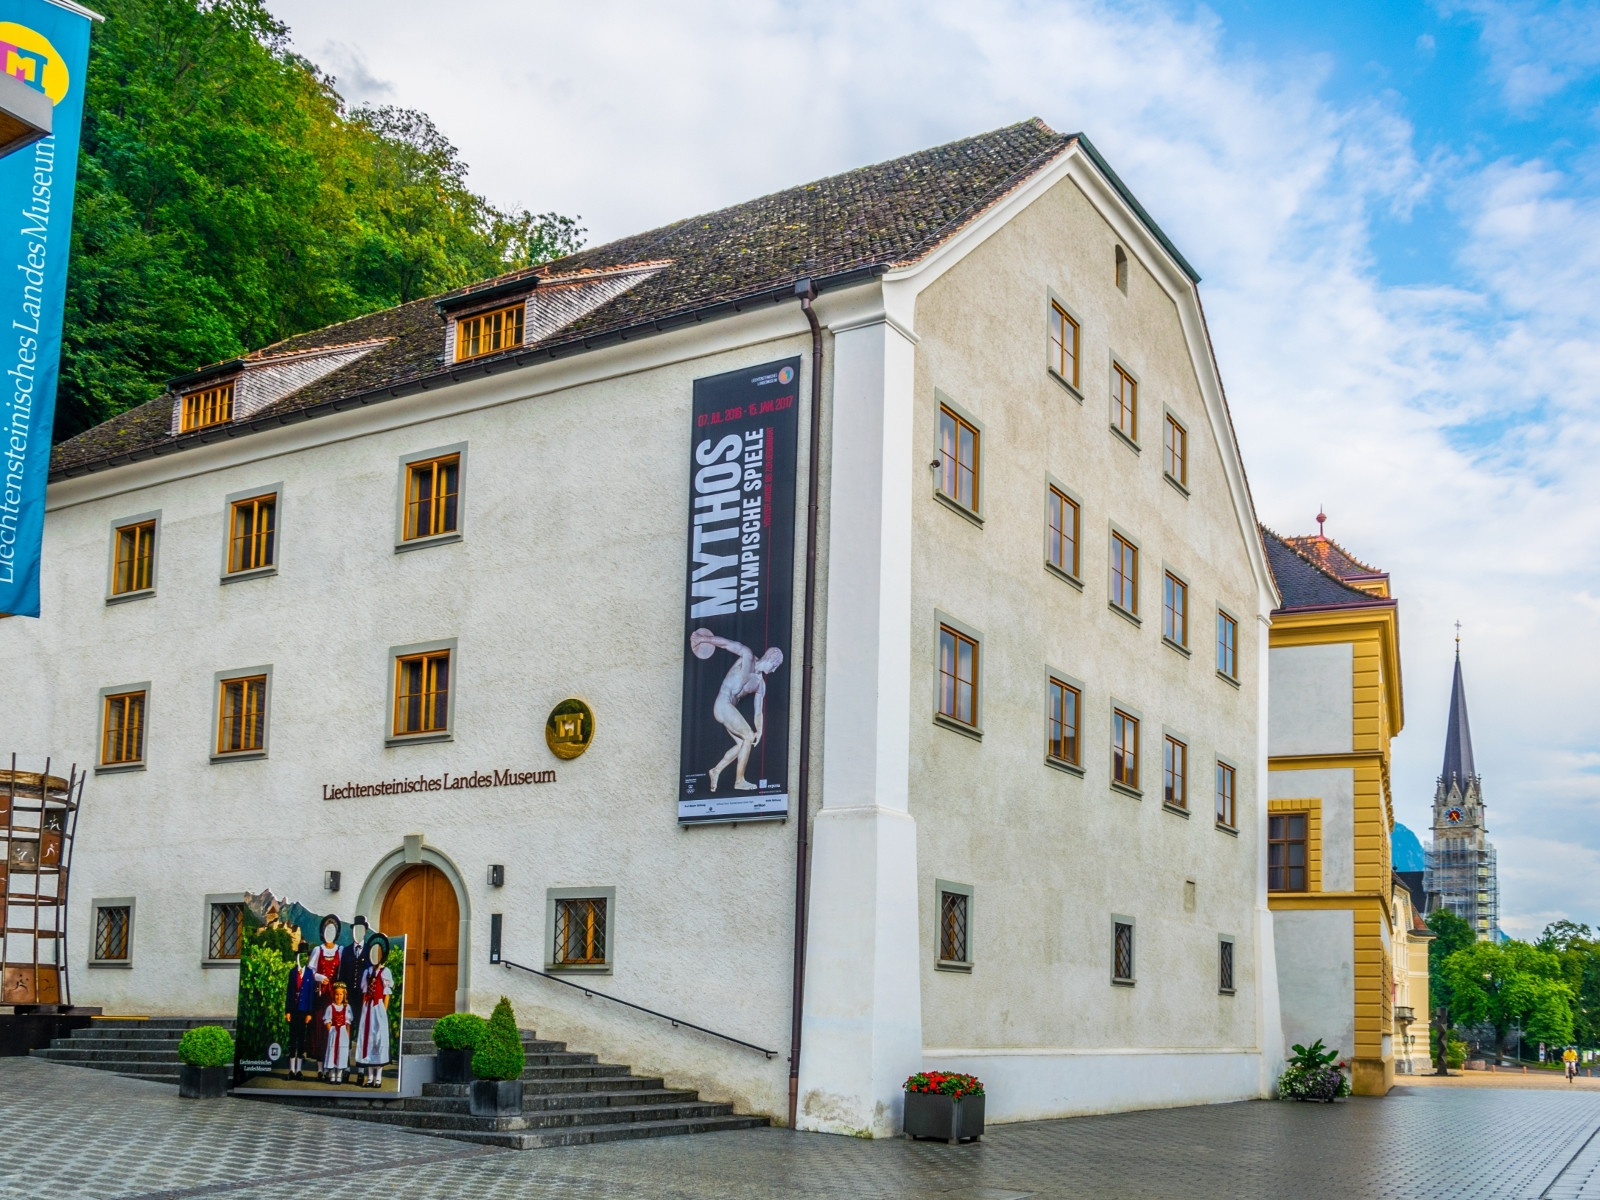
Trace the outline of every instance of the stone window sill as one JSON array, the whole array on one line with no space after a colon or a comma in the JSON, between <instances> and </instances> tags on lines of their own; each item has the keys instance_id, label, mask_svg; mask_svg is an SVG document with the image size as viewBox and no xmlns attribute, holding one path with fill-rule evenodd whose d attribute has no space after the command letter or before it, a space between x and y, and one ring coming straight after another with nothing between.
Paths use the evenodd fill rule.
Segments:
<instances>
[{"instance_id":1,"label":"stone window sill","mask_svg":"<svg viewBox=\"0 0 1600 1200\"><path fill-rule=\"evenodd\" d=\"M1046 560L1044 564L1047 571L1082 592L1084 587L1083 581L1078 577L1070 573L1064 569Z\"/></svg>"},{"instance_id":2,"label":"stone window sill","mask_svg":"<svg viewBox=\"0 0 1600 1200\"><path fill-rule=\"evenodd\" d=\"M453 731L441 731L440 732L398 735L392 735L385 738L385 746L392 747L414 744L430 744L453 741Z\"/></svg>"},{"instance_id":3,"label":"stone window sill","mask_svg":"<svg viewBox=\"0 0 1600 1200\"><path fill-rule=\"evenodd\" d=\"M954 732L962 734L975 740L981 741L983 736L982 730L940 713L936 712L934 716L935 723Z\"/></svg>"},{"instance_id":4,"label":"stone window sill","mask_svg":"<svg viewBox=\"0 0 1600 1200\"><path fill-rule=\"evenodd\" d=\"M86 965L91 969L131 969L132 965L131 960L90 960Z\"/></svg>"},{"instance_id":5,"label":"stone window sill","mask_svg":"<svg viewBox=\"0 0 1600 1200\"><path fill-rule=\"evenodd\" d=\"M1142 790L1119 782L1115 780L1111 780L1110 786L1112 790L1129 796L1133 798L1142 800Z\"/></svg>"},{"instance_id":6,"label":"stone window sill","mask_svg":"<svg viewBox=\"0 0 1600 1200\"><path fill-rule=\"evenodd\" d=\"M1190 497L1190 489L1169 473L1163 472L1163 477L1167 483L1175 489L1186 498Z\"/></svg>"},{"instance_id":7,"label":"stone window sill","mask_svg":"<svg viewBox=\"0 0 1600 1200\"><path fill-rule=\"evenodd\" d=\"M1084 767L1047 755L1045 759L1045 765L1060 771L1074 775L1081 778L1085 776Z\"/></svg>"},{"instance_id":8,"label":"stone window sill","mask_svg":"<svg viewBox=\"0 0 1600 1200\"><path fill-rule=\"evenodd\" d=\"M1190 818L1191 814L1186 808L1164 802L1162 806L1165 811L1184 818L1186 820Z\"/></svg>"},{"instance_id":9,"label":"stone window sill","mask_svg":"<svg viewBox=\"0 0 1600 1200\"><path fill-rule=\"evenodd\" d=\"M1237 828L1218 822L1214 826L1217 831L1222 832L1235 838L1239 837L1239 832Z\"/></svg>"},{"instance_id":10,"label":"stone window sill","mask_svg":"<svg viewBox=\"0 0 1600 1200\"><path fill-rule=\"evenodd\" d=\"M1187 658L1192 657L1192 651L1187 647L1173 639L1164 635L1162 640L1165 645Z\"/></svg>"},{"instance_id":11,"label":"stone window sill","mask_svg":"<svg viewBox=\"0 0 1600 1200\"><path fill-rule=\"evenodd\" d=\"M213 753L209 760L214 764L238 761L250 761L264 759L268 756L266 750L255 750L253 751L241 751L225 753Z\"/></svg>"},{"instance_id":12,"label":"stone window sill","mask_svg":"<svg viewBox=\"0 0 1600 1200\"><path fill-rule=\"evenodd\" d=\"M1136 627L1142 627L1142 619L1136 614L1124 608L1113 601L1108 601L1108 606L1113 612L1127 620Z\"/></svg>"},{"instance_id":13,"label":"stone window sill","mask_svg":"<svg viewBox=\"0 0 1600 1200\"><path fill-rule=\"evenodd\" d=\"M1110 424L1109 428L1112 433L1129 448L1137 454L1142 454L1142 450L1138 443L1131 438L1122 430L1114 424Z\"/></svg>"},{"instance_id":14,"label":"stone window sill","mask_svg":"<svg viewBox=\"0 0 1600 1200\"><path fill-rule=\"evenodd\" d=\"M106 597L105 602L108 606L155 597L156 593L155 588L150 588L110 595Z\"/></svg>"},{"instance_id":15,"label":"stone window sill","mask_svg":"<svg viewBox=\"0 0 1600 1200\"><path fill-rule=\"evenodd\" d=\"M1237 690L1241 688L1241 682L1236 678L1227 674L1219 669L1216 672L1217 677Z\"/></svg>"},{"instance_id":16,"label":"stone window sill","mask_svg":"<svg viewBox=\"0 0 1600 1200\"><path fill-rule=\"evenodd\" d=\"M111 774L135 772L146 770L146 762L135 762L95 765L94 774Z\"/></svg>"},{"instance_id":17,"label":"stone window sill","mask_svg":"<svg viewBox=\"0 0 1600 1200\"><path fill-rule=\"evenodd\" d=\"M960 515L981 529L985 521L979 514L937 488L933 494L936 501Z\"/></svg>"},{"instance_id":18,"label":"stone window sill","mask_svg":"<svg viewBox=\"0 0 1600 1200\"><path fill-rule=\"evenodd\" d=\"M227 584L273 576L278 573L278 565L274 564L256 569L225 573L219 579L220 584Z\"/></svg>"},{"instance_id":19,"label":"stone window sill","mask_svg":"<svg viewBox=\"0 0 1600 1200\"><path fill-rule=\"evenodd\" d=\"M936 961L935 970L970 974L973 969L973 963L969 961L965 962L941 959Z\"/></svg>"},{"instance_id":20,"label":"stone window sill","mask_svg":"<svg viewBox=\"0 0 1600 1200\"><path fill-rule=\"evenodd\" d=\"M1047 367L1047 372L1051 378L1077 400L1080 405L1085 401L1080 389L1059 372L1052 367Z\"/></svg>"},{"instance_id":21,"label":"stone window sill","mask_svg":"<svg viewBox=\"0 0 1600 1200\"><path fill-rule=\"evenodd\" d=\"M406 540L396 543L394 552L398 553L456 543L462 541L462 534L458 530L449 533L428 537Z\"/></svg>"}]
</instances>

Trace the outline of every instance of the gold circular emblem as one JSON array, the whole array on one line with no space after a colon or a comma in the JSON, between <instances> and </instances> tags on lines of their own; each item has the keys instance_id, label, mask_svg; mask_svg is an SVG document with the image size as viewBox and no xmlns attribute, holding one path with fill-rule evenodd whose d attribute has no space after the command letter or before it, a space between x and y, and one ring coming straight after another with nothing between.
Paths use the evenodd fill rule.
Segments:
<instances>
[{"instance_id":1,"label":"gold circular emblem","mask_svg":"<svg viewBox=\"0 0 1600 1200\"><path fill-rule=\"evenodd\" d=\"M595 731L595 718L592 710L583 700L568 698L555 705L547 720L545 734L548 747L559 759L570 760L582 755L590 745Z\"/></svg>"}]
</instances>

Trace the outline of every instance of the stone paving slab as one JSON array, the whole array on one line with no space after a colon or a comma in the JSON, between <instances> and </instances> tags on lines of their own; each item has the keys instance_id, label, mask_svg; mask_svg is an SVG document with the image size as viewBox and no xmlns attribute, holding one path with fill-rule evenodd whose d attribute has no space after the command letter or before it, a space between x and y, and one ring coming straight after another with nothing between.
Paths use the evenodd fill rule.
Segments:
<instances>
[{"instance_id":1,"label":"stone paving slab","mask_svg":"<svg viewBox=\"0 0 1600 1200\"><path fill-rule=\"evenodd\" d=\"M1255 1102L996 1126L977 1144L858 1140L769 1129L519 1153L492 1151L246 1100L181 1102L169 1087L30 1060L0 1059L0 1200L132 1200L215 1196L248 1200L304 1200L309 1190L347 1200L497 1198L583 1200L801 1200L1108 1200L1331 1197L1339 1200L1600 1199L1600 1096L1589 1092L1399 1087L1385 1100L1357 1099L1331 1106ZM325 1188L327 1164L363 1164Z\"/></svg>"}]
</instances>

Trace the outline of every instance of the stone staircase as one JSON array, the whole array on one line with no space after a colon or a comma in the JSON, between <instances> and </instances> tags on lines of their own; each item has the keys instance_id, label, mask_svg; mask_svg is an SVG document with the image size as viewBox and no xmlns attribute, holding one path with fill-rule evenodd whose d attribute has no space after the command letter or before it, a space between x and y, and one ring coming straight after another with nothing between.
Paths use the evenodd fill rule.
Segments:
<instances>
[{"instance_id":1,"label":"stone staircase","mask_svg":"<svg viewBox=\"0 0 1600 1200\"><path fill-rule=\"evenodd\" d=\"M701 1101L696 1091L668 1088L662 1079L637 1076L627 1067L600 1063L594 1054L569 1051L564 1043L540 1040L532 1031L521 1031L526 1060L522 1114L488 1119L471 1116L467 1085L423 1083L420 1096L383 1100L367 1094L294 1093L250 1097L335 1117L381 1123L429 1135L519 1149L569 1145L767 1126L768 1117L734 1114L730 1104ZM50 1061L97 1068L144 1079L176 1083L177 1042L185 1028L210 1022L232 1027L232 1021L166 1018L147 1020L97 1020L94 1025L32 1054ZM432 1055L431 1020L406 1019L402 1036L404 1055Z\"/></svg>"},{"instance_id":2,"label":"stone staircase","mask_svg":"<svg viewBox=\"0 0 1600 1200\"><path fill-rule=\"evenodd\" d=\"M48 1048L31 1050L31 1056L49 1061L113 1072L120 1075L176 1085L178 1077L177 1045L184 1031L199 1025L220 1025L232 1032L235 1023L233 1018L95 1018L90 1025L65 1038L55 1038Z\"/></svg>"}]
</instances>

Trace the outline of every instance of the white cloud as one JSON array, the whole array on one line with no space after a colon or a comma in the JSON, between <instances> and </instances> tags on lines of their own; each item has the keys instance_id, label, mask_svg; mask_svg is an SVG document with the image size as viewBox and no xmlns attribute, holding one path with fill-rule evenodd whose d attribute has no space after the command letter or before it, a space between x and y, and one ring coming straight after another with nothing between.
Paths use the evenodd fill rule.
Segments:
<instances>
[{"instance_id":1,"label":"white cloud","mask_svg":"<svg viewBox=\"0 0 1600 1200\"><path fill-rule=\"evenodd\" d=\"M1600 635L1599 475L1591 467L1600 455L1600 181L1531 161L1478 162L1422 147L1385 95L1340 108L1318 93L1329 64L1317 59L1264 62L1234 54L1215 16L1179 17L1160 5L1024 0L791 6L772 0L692 0L668 6L621 0L571 6L487 0L467 20L443 22L420 0L277 1L301 46L359 43L398 103L427 110L474 164L474 185L498 201L580 214L602 240L1037 114L1061 130L1085 129L1202 273L1208 314L1262 520L1286 532L1305 532L1325 502L1331 536L1391 573L1401 602L1408 728L1395 747L1397 815L1425 837L1442 742L1454 619L1460 618L1477 750L1501 854L1507 912L1600 917L1600 893L1537 866L1549 844L1600 850L1600 770L1583 753L1600 742L1600 691L1593 666ZM1442 201L1468 229L1458 277L1434 288L1381 285L1370 237L1375 220L1404 220L1423 197ZM1566 45L1516 7L1477 5L1507 97L1525 105L1584 67L1588 24Z\"/></svg>"},{"instance_id":2,"label":"white cloud","mask_svg":"<svg viewBox=\"0 0 1600 1200\"><path fill-rule=\"evenodd\" d=\"M1538 0L1466 0L1460 4L1445 0L1437 5L1443 15L1468 14L1482 23L1482 44L1489 57L1491 70L1510 108L1525 113L1600 67L1600 9L1582 0L1559 0L1555 3L1543 3Z\"/></svg>"}]
</instances>

